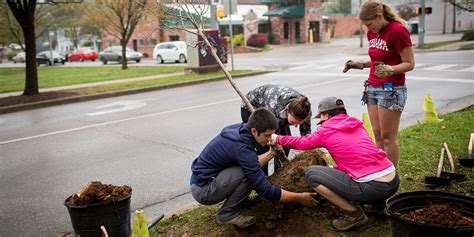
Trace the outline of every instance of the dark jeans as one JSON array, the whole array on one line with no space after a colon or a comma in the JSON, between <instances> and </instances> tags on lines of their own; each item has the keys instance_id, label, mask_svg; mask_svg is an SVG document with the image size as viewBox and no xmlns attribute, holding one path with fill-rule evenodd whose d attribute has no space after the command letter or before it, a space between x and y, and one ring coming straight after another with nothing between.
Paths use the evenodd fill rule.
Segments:
<instances>
[{"instance_id":1,"label":"dark jeans","mask_svg":"<svg viewBox=\"0 0 474 237\"><path fill-rule=\"evenodd\" d=\"M289 125L283 125L282 127L280 124L278 128L275 132L275 134L282 135L286 135L290 136L291 134L290 128ZM251 112L246 109L241 107L241 117L243 122L247 123L249 118L251 114ZM269 150L269 146L261 146L257 147L257 154L259 155L264 153L268 151ZM262 169L267 177L268 175L268 164L265 164L262 168ZM288 148L284 148L285 153L287 157L289 154L290 149ZM275 171L277 167L274 167Z\"/></svg>"},{"instance_id":2,"label":"dark jeans","mask_svg":"<svg viewBox=\"0 0 474 237\"><path fill-rule=\"evenodd\" d=\"M315 188L321 184L325 186L343 198L350 201L363 204L372 204L381 202L395 194L398 189L400 182L398 175L398 173L392 181L388 182L371 181L362 183L354 181L346 172L323 166L310 166L306 173L306 178L311 187Z\"/></svg>"},{"instance_id":3,"label":"dark jeans","mask_svg":"<svg viewBox=\"0 0 474 237\"><path fill-rule=\"evenodd\" d=\"M223 170L215 177L211 178L210 182L202 187L195 185L196 184L191 185L191 192L195 200L201 204L206 205L213 205L225 200L222 206L218 211L217 218L221 221L226 221L232 219L238 215L239 215L243 203L251 193L252 189L250 185L244 177L243 172L240 166L235 166Z\"/></svg>"}]
</instances>

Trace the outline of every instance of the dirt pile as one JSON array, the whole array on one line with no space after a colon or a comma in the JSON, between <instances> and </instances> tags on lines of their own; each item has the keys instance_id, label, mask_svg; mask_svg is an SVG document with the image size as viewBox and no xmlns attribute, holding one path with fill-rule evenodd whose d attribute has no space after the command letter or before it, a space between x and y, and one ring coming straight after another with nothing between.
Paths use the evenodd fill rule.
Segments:
<instances>
[{"instance_id":1,"label":"dirt pile","mask_svg":"<svg viewBox=\"0 0 474 237\"><path fill-rule=\"evenodd\" d=\"M128 196L132 191L132 187L125 185L121 186L117 186L110 184L103 184L98 181L92 181L82 188L79 192L72 195L68 200L69 203L75 205L82 205L89 204L102 201L119 199Z\"/></svg>"},{"instance_id":2,"label":"dirt pile","mask_svg":"<svg viewBox=\"0 0 474 237\"><path fill-rule=\"evenodd\" d=\"M269 177L269 181L273 184L277 185L286 190L294 192L314 192L314 190L310 188L305 178L305 173L308 167L312 165L317 165L328 166L328 161L325 154L318 149L315 149L299 153L290 163L284 163L284 166L276 171L273 175Z\"/></svg>"}]
</instances>

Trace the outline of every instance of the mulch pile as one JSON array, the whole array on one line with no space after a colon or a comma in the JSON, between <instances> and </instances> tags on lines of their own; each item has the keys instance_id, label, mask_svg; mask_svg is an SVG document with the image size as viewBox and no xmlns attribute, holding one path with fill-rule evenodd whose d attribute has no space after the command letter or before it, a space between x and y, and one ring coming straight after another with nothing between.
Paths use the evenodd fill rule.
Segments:
<instances>
[{"instance_id":1,"label":"mulch pile","mask_svg":"<svg viewBox=\"0 0 474 237\"><path fill-rule=\"evenodd\" d=\"M98 181L92 181L82 188L79 192L74 194L68 199L68 203L75 205L83 205L90 204L102 201L111 200L116 200L121 198L126 197L132 192L132 187L125 185L121 186L117 186L110 184L103 184Z\"/></svg>"},{"instance_id":2,"label":"mulch pile","mask_svg":"<svg viewBox=\"0 0 474 237\"><path fill-rule=\"evenodd\" d=\"M402 214L401 217L405 219L411 220L417 222L428 224L438 225L448 227L474 226L474 219L464 215L459 211L455 210L444 204L434 204L424 208L420 208L410 212Z\"/></svg>"}]
</instances>

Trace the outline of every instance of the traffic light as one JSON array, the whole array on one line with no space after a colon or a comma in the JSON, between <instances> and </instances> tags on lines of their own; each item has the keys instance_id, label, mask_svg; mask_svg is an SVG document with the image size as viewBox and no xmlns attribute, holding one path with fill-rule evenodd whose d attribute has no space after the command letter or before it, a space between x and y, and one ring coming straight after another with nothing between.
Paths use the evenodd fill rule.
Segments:
<instances>
[{"instance_id":1,"label":"traffic light","mask_svg":"<svg viewBox=\"0 0 474 237\"><path fill-rule=\"evenodd\" d=\"M424 10L425 14L431 14L432 12L432 8L430 7L425 7L425 12Z\"/></svg>"},{"instance_id":2,"label":"traffic light","mask_svg":"<svg viewBox=\"0 0 474 237\"><path fill-rule=\"evenodd\" d=\"M216 11L216 17L223 18L225 17L224 8L221 6L217 6Z\"/></svg>"},{"instance_id":3,"label":"traffic light","mask_svg":"<svg viewBox=\"0 0 474 237\"><path fill-rule=\"evenodd\" d=\"M426 15L431 14L432 12L432 8L430 7L425 7L424 12ZM420 15L421 13L421 9L422 9L421 7L417 7L415 11L416 16L417 15Z\"/></svg>"}]
</instances>

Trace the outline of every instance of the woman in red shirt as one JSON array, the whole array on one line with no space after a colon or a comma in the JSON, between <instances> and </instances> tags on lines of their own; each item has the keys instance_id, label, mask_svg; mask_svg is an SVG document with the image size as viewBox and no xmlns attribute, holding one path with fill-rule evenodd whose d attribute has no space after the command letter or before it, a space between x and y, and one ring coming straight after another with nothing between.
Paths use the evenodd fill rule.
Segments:
<instances>
[{"instance_id":1,"label":"woman in red shirt","mask_svg":"<svg viewBox=\"0 0 474 237\"><path fill-rule=\"evenodd\" d=\"M412 70L415 64L411 40L409 32L405 26L406 22L388 5L374 1L363 3L360 9L359 18L368 29L367 35L369 43L369 48L368 53L371 59L367 61L354 61L350 60L346 62L343 72L353 68L358 69L370 68L370 72L368 80L368 85L363 99L366 104L376 141L378 147L385 150L393 164L397 165L399 158L399 147L397 139L400 118L406 102L407 94L407 89L405 83L405 73Z\"/></svg>"}]
</instances>

